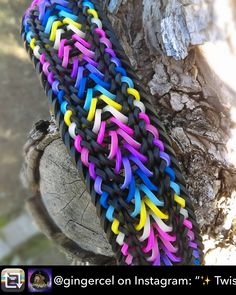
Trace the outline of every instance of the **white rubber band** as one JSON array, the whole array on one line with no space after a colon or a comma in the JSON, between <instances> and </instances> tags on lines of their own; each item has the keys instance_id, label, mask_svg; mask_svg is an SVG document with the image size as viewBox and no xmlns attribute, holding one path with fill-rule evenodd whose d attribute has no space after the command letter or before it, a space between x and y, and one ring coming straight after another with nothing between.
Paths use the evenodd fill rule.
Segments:
<instances>
[{"instance_id":1,"label":"white rubber band","mask_svg":"<svg viewBox=\"0 0 236 295\"><path fill-rule=\"evenodd\" d=\"M76 127L76 123L74 122L73 121L70 125L68 130L70 135L74 140L76 136L75 131Z\"/></svg>"},{"instance_id":2,"label":"white rubber band","mask_svg":"<svg viewBox=\"0 0 236 295\"><path fill-rule=\"evenodd\" d=\"M144 227L142 236L140 236L139 240L142 242L148 238L150 233L150 219L148 211L146 217L146 222Z\"/></svg>"},{"instance_id":3,"label":"white rubber band","mask_svg":"<svg viewBox=\"0 0 236 295\"><path fill-rule=\"evenodd\" d=\"M71 30L75 33L82 38L85 38L85 33L83 32L72 24L70 24L67 26L67 30Z\"/></svg>"},{"instance_id":4,"label":"white rubber band","mask_svg":"<svg viewBox=\"0 0 236 295\"><path fill-rule=\"evenodd\" d=\"M165 232L170 232L174 229L172 228L174 227L166 225L159 217L152 213L153 214L151 214L153 218L160 228Z\"/></svg>"},{"instance_id":5,"label":"white rubber band","mask_svg":"<svg viewBox=\"0 0 236 295\"><path fill-rule=\"evenodd\" d=\"M109 105L107 105L107 106L103 108L103 112L106 112L107 111L111 113L112 115L123 123L126 124L128 123L128 117L127 117L121 113L111 106Z\"/></svg>"},{"instance_id":6,"label":"white rubber band","mask_svg":"<svg viewBox=\"0 0 236 295\"><path fill-rule=\"evenodd\" d=\"M61 37L62 33L66 32L62 29L57 29L56 31L56 35L54 43L54 49L59 49L60 45Z\"/></svg>"},{"instance_id":7,"label":"white rubber band","mask_svg":"<svg viewBox=\"0 0 236 295\"><path fill-rule=\"evenodd\" d=\"M116 241L121 247L124 243L124 240L125 234L121 232L117 235Z\"/></svg>"},{"instance_id":8,"label":"white rubber band","mask_svg":"<svg viewBox=\"0 0 236 295\"><path fill-rule=\"evenodd\" d=\"M134 99L133 104L141 110L141 112L145 113L146 111L145 105L140 101L135 100Z\"/></svg>"},{"instance_id":9,"label":"white rubber band","mask_svg":"<svg viewBox=\"0 0 236 295\"><path fill-rule=\"evenodd\" d=\"M101 117L102 111L101 109L97 109L95 113L95 116L94 123L92 131L97 134L99 132L101 124Z\"/></svg>"},{"instance_id":10,"label":"white rubber band","mask_svg":"<svg viewBox=\"0 0 236 295\"><path fill-rule=\"evenodd\" d=\"M36 45L33 51L34 55L37 59L40 59L40 55L39 52L40 46L38 45Z\"/></svg>"},{"instance_id":11,"label":"white rubber band","mask_svg":"<svg viewBox=\"0 0 236 295\"><path fill-rule=\"evenodd\" d=\"M186 209L182 208L180 208L180 213L186 218L188 218L188 211Z\"/></svg>"},{"instance_id":12,"label":"white rubber band","mask_svg":"<svg viewBox=\"0 0 236 295\"><path fill-rule=\"evenodd\" d=\"M102 30L102 23L100 19L93 18L92 17L91 22L96 24L98 28L101 28Z\"/></svg>"}]
</instances>

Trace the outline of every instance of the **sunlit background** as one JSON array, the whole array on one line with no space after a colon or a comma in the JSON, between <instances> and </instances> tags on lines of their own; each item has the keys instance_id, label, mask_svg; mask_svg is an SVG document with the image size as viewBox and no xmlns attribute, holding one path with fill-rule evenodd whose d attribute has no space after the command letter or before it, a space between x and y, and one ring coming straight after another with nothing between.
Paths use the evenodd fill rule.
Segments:
<instances>
[{"instance_id":1,"label":"sunlit background","mask_svg":"<svg viewBox=\"0 0 236 295\"><path fill-rule=\"evenodd\" d=\"M22 149L33 123L40 119L48 118L48 109L46 99L40 84L24 50L20 36L20 22L25 9L31 1L27 0L0 0L0 21L1 25L0 34L0 100L1 104L0 113L0 233L0 264L67 264L68 260L48 239L38 232L26 210L24 205L29 193L23 189L19 178L19 174L22 164ZM215 73L236 93L236 55L232 48L236 48L236 44L231 44L231 48L223 42L218 41L205 44L201 48ZM227 144L228 150L228 160L236 166L236 128L233 127L231 139ZM218 26L224 26L225 19L235 18L234 13L226 9L222 11L222 4L217 11L217 4L224 0L217 0L215 10L218 15ZM231 36L232 42L236 43L236 36L235 21L231 21L233 26L226 29ZM232 120L236 125L236 98L231 103L231 110ZM236 214L236 193L235 196L235 207L231 209L230 218L234 218ZM208 257L206 261L210 265L218 254L214 253L215 257ZM217 263L226 264L223 253ZM205 245L210 249L214 242L209 240ZM236 253L231 262L236 263Z\"/></svg>"},{"instance_id":2,"label":"sunlit background","mask_svg":"<svg viewBox=\"0 0 236 295\"><path fill-rule=\"evenodd\" d=\"M38 232L31 219L24 207L26 198L29 197L29 192L23 190L19 177L19 173L22 165L22 152L23 146L26 141L28 133L34 122L40 119L48 118L47 100L38 98L45 96L23 47L23 43L20 37L20 22L24 11L31 1L29 0L0 0L0 21L1 25L0 36L0 101L1 105L0 112L0 220L0 264L63 264L68 263L65 257L48 239Z\"/></svg>"}]
</instances>

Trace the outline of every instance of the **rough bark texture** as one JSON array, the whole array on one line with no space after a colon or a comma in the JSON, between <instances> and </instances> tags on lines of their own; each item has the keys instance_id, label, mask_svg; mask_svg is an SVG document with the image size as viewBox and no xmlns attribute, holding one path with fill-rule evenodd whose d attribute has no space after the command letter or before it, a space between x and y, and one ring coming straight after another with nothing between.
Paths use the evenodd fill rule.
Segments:
<instances>
[{"instance_id":1,"label":"rough bark texture","mask_svg":"<svg viewBox=\"0 0 236 295\"><path fill-rule=\"evenodd\" d=\"M124 48L139 76L152 94L152 102L172 139L174 148L181 163L204 239L207 263L229 263L236 248L235 234L236 230L235 214L236 202L236 169L229 163L226 143L230 138L230 128L233 127L230 117L230 107L235 98L235 91L220 79L210 65L203 49L196 46L202 44L210 38L231 44L232 51L236 48L230 41L231 19L224 20L223 24L218 22L218 6L222 5L236 9L233 1L221 1L195 0L154 0L114 0L112 1L103 1L103 5L111 12L109 16ZM88 251L92 256L101 255L98 259L90 260L90 263L114 263L111 250L101 230L93 207L75 168L72 164L52 122L40 122L38 129L33 131L26 149L26 162L23 177L37 195L37 202L47 209L49 222L55 224L57 231L79 248L75 255L77 261L88 261L87 256L83 256L84 251ZM30 200L29 207L33 209L39 223L42 217L37 211L34 201ZM46 222L41 228L47 232ZM226 259L219 260L220 252Z\"/></svg>"}]
</instances>

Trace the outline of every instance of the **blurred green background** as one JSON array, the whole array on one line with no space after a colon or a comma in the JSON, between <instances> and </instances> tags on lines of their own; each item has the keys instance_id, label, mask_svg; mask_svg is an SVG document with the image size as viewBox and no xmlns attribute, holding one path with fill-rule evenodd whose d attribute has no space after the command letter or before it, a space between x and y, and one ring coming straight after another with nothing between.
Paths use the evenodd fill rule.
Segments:
<instances>
[{"instance_id":1,"label":"blurred green background","mask_svg":"<svg viewBox=\"0 0 236 295\"><path fill-rule=\"evenodd\" d=\"M1 24L0 37L0 101L1 105L0 110L0 265L7 264L67 264L66 257L45 237L40 234L34 225L30 217L24 207L26 198L29 197L29 193L23 189L19 179L19 175L22 164L22 150L28 134L34 122L40 119L45 119L49 117L47 101L39 83L35 72L23 47L23 43L20 37L21 18L26 8L32 0L0 0L0 20Z\"/></svg>"}]
</instances>

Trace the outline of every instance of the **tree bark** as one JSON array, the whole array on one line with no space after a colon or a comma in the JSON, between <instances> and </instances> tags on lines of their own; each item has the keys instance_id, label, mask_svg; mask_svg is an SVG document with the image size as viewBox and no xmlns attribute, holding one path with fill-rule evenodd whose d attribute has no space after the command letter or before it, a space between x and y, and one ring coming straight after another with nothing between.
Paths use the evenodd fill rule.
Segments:
<instances>
[{"instance_id":1,"label":"tree bark","mask_svg":"<svg viewBox=\"0 0 236 295\"><path fill-rule=\"evenodd\" d=\"M230 139L233 122L230 117L231 106L235 104L235 90L230 81L224 79L211 62L211 50L219 52L218 58L225 62L226 57L219 49L223 43L225 49L232 53L236 54L236 45L233 39L236 33L232 25L236 8L234 1L180 0L155 1L145 0L114 0L102 2L124 49L137 73L152 94L152 102L172 139L174 148L181 164L202 233L206 251L205 261L209 264L229 263L236 249L235 242L236 223L234 218L236 205L236 172L226 144ZM28 207L41 230L75 258L75 263L106 264L115 263L110 246L99 225L95 210L76 169L71 162L52 119L50 122L40 121L32 131L25 147L25 161L22 177L26 186L34 192L33 197L28 202ZM228 14L219 18L220 12L229 8ZM220 260L219 253L224 253L224 261ZM203 44L211 39L211 43Z\"/></svg>"}]
</instances>

